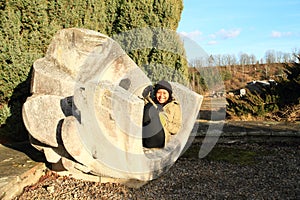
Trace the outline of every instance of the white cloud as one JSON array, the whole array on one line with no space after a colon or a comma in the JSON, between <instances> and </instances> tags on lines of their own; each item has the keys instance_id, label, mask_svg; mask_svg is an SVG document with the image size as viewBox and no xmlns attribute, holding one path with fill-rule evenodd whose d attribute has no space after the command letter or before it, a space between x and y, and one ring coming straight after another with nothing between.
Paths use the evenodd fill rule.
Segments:
<instances>
[{"instance_id":1,"label":"white cloud","mask_svg":"<svg viewBox=\"0 0 300 200\"><path fill-rule=\"evenodd\" d=\"M222 29L215 34L217 35L223 39L224 39L234 38L240 35L241 31L240 29L234 29L228 30Z\"/></svg>"},{"instance_id":2,"label":"white cloud","mask_svg":"<svg viewBox=\"0 0 300 200\"><path fill-rule=\"evenodd\" d=\"M293 34L290 32L286 32L272 31L271 36L273 38L278 38L291 36Z\"/></svg>"},{"instance_id":3,"label":"white cloud","mask_svg":"<svg viewBox=\"0 0 300 200\"><path fill-rule=\"evenodd\" d=\"M204 34L200 31L196 30L197 31L187 32L180 32L181 35L182 33L182 35L192 39L196 39L202 36Z\"/></svg>"},{"instance_id":4,"label":"white cloud","mask_svg":"<svg viewBox=\"0 0 300 200\"><path fill-rule=\"evenodd\" d=\"M215 34L210 34L209 37L213 39L217 38L217 35Z\"/></svg>"},{"instance_id":5,"label":"white cloud","mask_svg":"<svg viewBox=\"0 0 300 200\"><path fill-rule=\"evenodd\" d=\"M280 38L282 35L282 33L277 31L272 31L271 36L271 37L276 38Z\"/></svg>"},{"instance_id":6,"label":"white cloud","mask_svg":"<svg viewBox=\"0 0 300 200\"><path fill-rule=\"evenodd\" d=\"M206 44L210 45L214 45L218 43L217 41L213 40L211 41L210 41Z\"/></svg>"},{"instance_id":7,"label":"white cloud","mask_svg":"<svg viewBox=\"0 0 300 200\"><path fill-rule=\"evenodd\" d=\"M204 35L201 31L198 30L190 32L180 32L180 34L196 41L200 41L207 40L206 43L208 45L215 45L219 44L219 40L229 39L230 38L234 38L240 35L241 31L240 29L234 29L228 30L222 29L214 33L208 35Z\"/></svg>"}]
</instances>

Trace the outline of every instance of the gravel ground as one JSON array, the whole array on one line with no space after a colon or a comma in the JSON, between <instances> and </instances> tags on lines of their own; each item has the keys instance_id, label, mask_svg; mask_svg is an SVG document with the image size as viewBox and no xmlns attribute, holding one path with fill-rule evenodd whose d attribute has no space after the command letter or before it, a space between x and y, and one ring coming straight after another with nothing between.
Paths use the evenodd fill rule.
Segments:
<instances>
[{"instance_id":1,"label":"gravel ground","mask_svg":"<svg viewBox=\"0 0 300 200\"><path fill-rule=\"evenodd\" d=\"M41 199L45 200L50 199L115 199L195 199L300 199L300 143L251 143L217 144L209 155L203 159L198 159L199 143L194 142L188 151L181 157L177 161L166 174L157 179L152 181L138 189L129 188L119 184L102 184L77 180L66 177L60 177L51 172L42 177L40 181L34 185L26 187L21 195L17 199Z\"/></svg>"}]
</instances>

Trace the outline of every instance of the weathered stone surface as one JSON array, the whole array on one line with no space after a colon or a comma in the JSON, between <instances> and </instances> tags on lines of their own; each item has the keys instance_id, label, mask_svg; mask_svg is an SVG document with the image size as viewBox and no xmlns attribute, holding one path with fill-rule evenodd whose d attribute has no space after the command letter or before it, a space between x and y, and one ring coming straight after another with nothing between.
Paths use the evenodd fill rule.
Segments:
<instances>
[{"instance_id":1,"label":"weathered stone surface","mask_svg":"<svg viewBox=\"0 0 300 200\"><path fill-rule=\"evenodd\" d=\"M93 56L93 51L98 52L106 48L102 46L110 39L106 36L96 32L84 29L63 29L56 34L48 48L47 52L44 58L39 59L35 61L33 66L34 70L34 73L32 81L32 93L50 94L64 96L69 96L73 95L75 83L79 73L82 69L82 67L87 60L92 60L86 58Z\"/></svg>"},{"instance_id":2,"label":"weathered stone surface","mask_svg":"<svg viewBox=\"0 0 300 200\"><path fill-rule=\"evenodd\" d=\"M14 199L19 195L20 195L25 187L37 183L40 178L40 177L44 175L46 170L46 167L44 163L39 163L39 164L32 168L26 172L16 177L13 177L8 184L0 188L0 196L1 200L9 200Z\"/></svg>"},{"instance_id":3,"label":"weathered stone surface","mask_svg":"<svg viewBox=\"0 0 300 200\"><path fill-rule=\"evenodd\" d=\"M74 172L77 173L81 173L81 172L85 173L89 173L92 171L89 168L79 163L72 160L68 159L64 157L61 160L61 162L64 168L68 171Z\"/></svg>"},{"instance_id":4,"label":"weathered stone surface","mask_svg":"<svg viewBox=\"0 0 300 200\"><path fill-rule=\"evenodd\" d=\"M194 126L202 100L202 96L177 83L171 83L176 97L182 108L182 127L178 134L172 138L165 148L157 150L143 149L142 144L142 123L144 102L140 97L144 88L152 83L138 66L134 63L115 41L105 35L89 30L72 28L59 31L49 46L46 56L35 62L32 83L32 97L28 98L23 108L23 116L26 127L30 134L32 145L45 153L47 160L57 166L76 174L81 173L87 173L103 177L110 177L114 180L121 180L125 183L135 183L134 180L138 180L142 183L156 178L168 170L184 150Z\"/></svg>"},{"instance_id":5,"label":"weathered stone surface","mask_svg":"<svg viewBox=\"0 0 300 200\"><path fill-rule=\"evenodd\" d=\"M101 80L108 80L114 83L119 83L122 79L131 78L131 85L128 90L132 92L137 91L151 82L139 68L127 55L115 41L105 35L91 30L71 28L72 29L64 29L58 32L54 37L50 45L44 58L39 59L35 61L33 66L34 70L32 82L32 93L36 93L58 95L63 97L72 96L77 83L78 84L85 83L90 81L97 82Z\"/></svg>"},{"instance_id":6,"label":"weathered stone surface","mask_svg":"<svg viewBox=\"0 0 300 200\"><path fill-rule=\"evenodd\" d=\"M66 117L62 110L61 106L61 102L64 97L49 95L33 95L27 99L23 106L23 112L22 110L24 124L32 137L44 144L54 147L58 147L57 136L59 131L59 127L62 120Z\"/></svg>"}]
</instances>

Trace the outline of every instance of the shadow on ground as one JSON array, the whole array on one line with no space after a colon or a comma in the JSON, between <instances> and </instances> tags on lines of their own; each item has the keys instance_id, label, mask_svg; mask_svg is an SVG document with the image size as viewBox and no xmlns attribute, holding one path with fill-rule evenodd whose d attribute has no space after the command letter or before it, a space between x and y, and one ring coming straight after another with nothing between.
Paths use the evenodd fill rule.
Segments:
<instances>
[{"instance_id":1,"label":"shadow on ground","mask_svg":"<svg viewBox=\"0 0 300 200\"><path fill-rule=\"evenodd\" d=\"M10 108L11 116L7 118L6 123L0 127L0 144L2 144L1 149L1 164L7 165L9 169L9 164L13 166L18 164L18 159L21 159L22 161L27 160L26 162L45 162L46 160L43 153L39 151L32 146L30 144L27 130L26 129L22 117L22 107L26 100L30 95L30 88L32 72L32 68L28 75L26 80L22 82L15 88L8 104ZM21 154L27 155L25 156Z\"/></svg>"},{"instance_id":2,"label":"shadow on ground","mask_svg":"<svg viewBox=\"0 0 300 200\"><path fill-rule=\"evenodd\" d=\"M6 123L0 127L0 141L1 143L10 141L19 142L25 141L28 140L28 133L26 130L22 117L22 107L26 100L31 94L30 95L30 90L32 71L32 67L26 79L26 80L20 83L14 90L12 95L9 100L8 105L10 109L11 116L6 119Z\"/></svg>"}]
</instances>

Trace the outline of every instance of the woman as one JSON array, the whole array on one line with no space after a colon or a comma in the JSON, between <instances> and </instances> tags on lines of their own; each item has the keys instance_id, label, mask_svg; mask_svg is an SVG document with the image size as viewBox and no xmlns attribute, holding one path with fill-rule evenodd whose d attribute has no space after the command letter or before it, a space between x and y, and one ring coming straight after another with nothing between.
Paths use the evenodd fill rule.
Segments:
<instances>
[{"instance_id":1,"label":"woman","mask_svg":"<svg viewBox=\"0 0 300 200\"><path fill-rule=\"evenodd\" d=\"M143 96L144 96L146 100L146 104L144 109L143 128L143 146L150 148L163 148L168 141L170 140L171 136L176 134L180 130L181 126L181 111L179 103L176 101L172 95L173 91L171 86L169 82L163 80L155 84L153 91L153 101L149 94L151 92L145 92Z\"/></svg>"}]
</instances>

